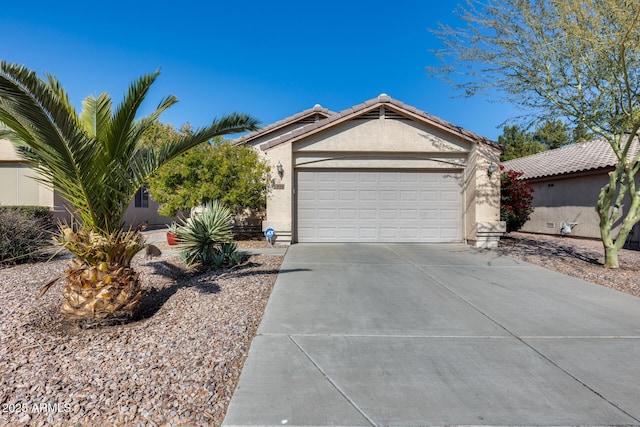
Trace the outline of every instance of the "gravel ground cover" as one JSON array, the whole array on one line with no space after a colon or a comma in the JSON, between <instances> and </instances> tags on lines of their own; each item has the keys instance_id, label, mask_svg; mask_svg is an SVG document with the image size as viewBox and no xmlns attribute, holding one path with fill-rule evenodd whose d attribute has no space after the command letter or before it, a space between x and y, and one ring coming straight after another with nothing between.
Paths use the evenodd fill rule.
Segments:
<instances>
[{"instance_id":1,"label":"gravel ground cover","mask_svg":"<svg viewBox=\"0 0 640 427\"><path fill-rule=\"evenodd\" d=\"M0 426L83 426L140 425L193 426L220 425L223 419L249 348L258 326L282 260L281 256L252 256L244 266L228 271L184 271L178 259L168 254L148 262L139 256L133 261L148 294L135 321L124 325L86 329L65 323L58 312L61 298L60 285L56 285L40 300L34 300L40 287L51 278L63 272L68 260L61 259L46 263L29 264L0 269ZM636 283L640 270L640 251L623 250L620 255L622 268L615 270L603 268L603 251L599 242L555 236L546 236L512 233L501 240L501 247L495 251L640 297L640 286ZM265 247L263 241L238 242L241 247ZM150 236L165 251L162 233Z\"/></svg>"},{"instance_id":2,"label":"gravel ground cover","mask_svg":"<svg viewBox=\"0 0 640 427\"><path fill-rule=\"evenodd\" d=\"M494 251L537 265L636 296L640 296L640 251L636 250L624 249L619 252L619 258L620 268L615 269L604 268L604 250L600 241L559 236L552 236L521 233L511 233L501 239L499 248Z\"/></svg>"},{"instance_id":3,"label":"gravel ground cover","mask_svg":"<svg viewBox=\"0 0 640 427\"><path fill-rule=\"evenodd\" d=\"M58 312L61 301L61 284L55 285L41 300L34 300L40 287L50 279L63 272L68 260L56 260L48 263L30 264L0 269L0 425L17 426L76 426L161 425L200 426L221 424L251 342L258 326L282 260L282 256L252 256L245 265L227 271L190 272L183 270L177 258L161 258L149 262L137 255L133 262L148 293L142 304L139 317L129 324L87 329L65 323Z\"/></svg>"}]
</instances>

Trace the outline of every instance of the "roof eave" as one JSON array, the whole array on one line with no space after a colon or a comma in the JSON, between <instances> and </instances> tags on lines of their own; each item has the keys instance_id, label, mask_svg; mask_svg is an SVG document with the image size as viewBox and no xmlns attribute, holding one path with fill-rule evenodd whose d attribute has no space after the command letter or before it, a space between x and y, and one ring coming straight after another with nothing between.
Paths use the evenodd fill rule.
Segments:
<instances>
[{"instance_id":1,"label":"roof eave","mask_svg":"<svg viewBox=\"0 0 640 427\"><path fill-rule=\"evenodd\" d=\"M285 143L293 143L299 140L313 135L323 131L328 128L350 120L357 116L365 114L382 106L390 106L397 111L412 118L437 128L444 132L454 135L474 144L480 143L485 144L501 152L503 148L499 143L495 142L447 122L418 109L395 100L385 95L381 95L376 99L369 100L330 116L316 123L307 125L287 135L282 136L260 145L261 151L267 151L275 147Z\"/></svg>"}]
</instances>

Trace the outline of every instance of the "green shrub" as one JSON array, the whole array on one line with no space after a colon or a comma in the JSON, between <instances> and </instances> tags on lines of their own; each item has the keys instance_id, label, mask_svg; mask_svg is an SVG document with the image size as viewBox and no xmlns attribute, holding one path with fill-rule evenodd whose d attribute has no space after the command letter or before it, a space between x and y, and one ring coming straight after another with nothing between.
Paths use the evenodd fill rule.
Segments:
<instances>
[{"instance_id":1,"label":"green shrub","mask_svg":"<svg viewBox=\"0 0 640 427\"><path fill-rule=\"evenodd\" d=\"M45 207L29 206L8 207L4 206L0 208L0 264L16 264L43 260L49 256L44 250L52 244L53 216L51 210Z\"/></svg>"},{"instance_id":2,"label":"green shrub","mask_svg":"<svg viewBox=\"0 0 640 427\"><path fill-rule=\"evenodd\" d=\"M211 265L215 265L219 262L223 244L232 242L232 226L231 222L232 216L230 209L224 207L219 201L213 201L204 205L202 212L184 220L178 230L178 237L180 242L181 256L186 265L190 265L198 263Z\"/></svg>"},{"instance_id":3,"label":"green shrub","mask_svg":"<svg viewBox=\"0 0 640 427\"><path fill-rule=\"evenodd\" d=\"M260 211L265 209L269 183L269 166L254 149L246 146L235 146L229 143L217 143L213 145L202 144L168 163L148 180L148 189L153 199L160 204L158 211L161 215L174 216L181 211L187 211L193 207L212 200L217 200L238 214L245 209Z\"/></svg>"},{"instance_id":4,"label":"green shrub","mask_svg":"<svg viewBox=\"0 0 640 427\"><path fill-rule=\"evenodd\" d=\"M0 206L0 212L8 211L12 211L21 213L25 218L32 219L40 220L49 230L53 230L55 227L52 210L48 207L44 206Z\"/></svg>"}]
</instances>

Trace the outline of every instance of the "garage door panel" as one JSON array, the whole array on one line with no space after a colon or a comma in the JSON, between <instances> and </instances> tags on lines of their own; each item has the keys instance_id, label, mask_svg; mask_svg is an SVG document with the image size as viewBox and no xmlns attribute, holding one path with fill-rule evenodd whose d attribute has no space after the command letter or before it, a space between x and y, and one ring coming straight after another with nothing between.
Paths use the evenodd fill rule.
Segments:
<instances>
[{"instance_id":1,"label":"garage door panel","mask_svg":"<svg viewBox=\"0 0 640 427\"><path fill-rule=\"evenodd\" d=\"M456 221L459 217L459 212L458 210L450 209L444 209L440 210L440 219L445 220L449 220Z\"/></svg>"},{"instance_id":2,"label":"garage door panel","mask_svg":"<svg viewBox=\"0 0 640 427\"><path fill-rule=\"evenodd\" d=\"M353 201L357 200L357 191L355 190L339 190L338 194L339 200L348 201Z\"/></svg>"},{"instance_id":3,"label":"garage door panel","mask_svg":"<svg viewBox=\"0 0 640 427\"><path fill-rule=\"evenodd\" d=\"M298 171L297 238L299 242L330 242L335 241L368 242L460 242L462 238L462 198L459 174L422 171Z\"/></svg>"},{"instance_id":4,"label":"garage door panel","mask_svg":"<svg viewBox=\"0 0 640 427\"><path fill-rule=\"evenodd\" d=\"M403 201L416 201L420 198L418 196L419 192L416 190L403 190L405 191L400 191L400 200Z\"/></svg>"},{"instance_id":5,"label":"garage door panel","mask_svg":"<svg viewBox=\"0 0 640 427\"><path fill-rule=\"evenodd\" d=\"M458 202L459 198L459 193L451 191L441 191L440 194L440 200L443 201L449 201Z\"/></svg>"},{"instance_id":6,"label":"garage door panel","mask_svg":"<svg viewBox=\"0 0 640 427\"><path fill-rule=\"evenodd\" d=\"M359 209L359 219L362 220L373 220L377 219L377 211L373 209Z\"/></svg>"},{"instance_id":7,"label":"garage door panel","mask_svg":"<svg viewBox=\"0 0 640 427\"><path fill-rule=\"evenodd\" d=\"M338 219L336 209L328 209L324 208L326 209L318 209L318 220L334 220Z\"/></svg>"},{"instance_id":8,"label":"garage door panel","mask_svg":"<svg viewBox=\"0 0 640 427\"><path fill-rule=\"evenodd\" d=\"M405 220L418 220L419 218L419 214L418 210L414 209L401 209L400 212L400 219Z\"/></svg>"},{"instance_id":9,"label":"garage door panel","mask_svg":"<svg viewBox=\"0 0 640 427\"><path fill-rule=\"evenodd\" d=\"M437 202L438 200L438 191L434 190L422 190L420 193L420 201L427 202Z\"/></svg>"},{"instance_id":10,"label":"garage door panel","mask_svg":"<svg viewBox=\"0 0 640 427\"><path fill-rule=\"evenodd\" d=\"M443 239L453 239L457 238L458 234L458 229L453 227L451 228L441 227L440 230L440 237Z\"/></svg>"},{"instance_id":11,"label":"garage door panel","mask_svg":"<svg viewBox=\"0 0 640 427\"><path fill-rule=\"evenodd\" d=\"M316 198L316 191L314 190L300 190L298 193L298 200L301 201L314 201Z\"/></svg>"},{"instance_id":12,"label":"garage door panel","mask_svg":"<svg viewBox=\"0 0 640 427\"><path fill-rule=\"evenodd\" d=\"M377 237L377 228L373 227L359 227L358 229L358 233L359 241L365 241L363 240L372 241L376 241Z\"/></svg>"},{"instance_id":13,"label":"garage door panel","mask_svg":"<svg viewBox=\"0 0 640 427\"><path fill-rule=\"evenodd\" d=\"M378 192L374 190L360 190L359 193L359 200L362 201L376 201L378 198Z\"/></svg>"},{"instance_id":14,"label":"garage door panel","mask_svg":"<svg viewBox=\"0 0 640 427\"><path fill-rule=\"evenodd\" d=\"M358 211L355 209L339 209L339 214L338 216L340 220L354 220L358 219Z\"/></svg>"},{"instance_id":15,"label":"garage door panel","mask_svg":"<svg viewBox=\"0 0 640 427\"><path fill-rule=\"evenodd\" d=\"M380 194L380 200L383 201L395 201L399 198L398 197L397 191L389 190L382 190L378 193Z\"/></svg>"}]
</instances>

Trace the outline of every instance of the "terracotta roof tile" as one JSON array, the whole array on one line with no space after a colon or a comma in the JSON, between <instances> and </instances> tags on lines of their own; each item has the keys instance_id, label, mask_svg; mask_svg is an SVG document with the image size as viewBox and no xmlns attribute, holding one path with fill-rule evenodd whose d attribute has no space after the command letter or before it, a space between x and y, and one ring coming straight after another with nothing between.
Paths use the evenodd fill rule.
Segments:
<instances>
[{"instance_id":1,"label":"terracotta roof tile","mask_svg":"<svg viewBox=\"0 0 640 427\"><path fill-rule=\"evenodd\" d=\"M279 136L261 145L261 149L265 150L286 142L303 135L329 126L335 122L344 119L357 116L359 112L377 105L391 105L402 111L419 116L434 124L474 142L486 144L498 149L502 150L502 146L497 143L470 131L464 129L451 123L402 102L394 99L385 94L382 94L378 97L346 109L338 113L325 111L331 115L315 123L306 125L293 131ZM298 119L304 112L285 119L286 123L291 123ZM262 129L271 129L284 126L273 124ZM253 138L254 134L250 134L240 139L245 142L249 138Z\"/></svg>"},{"instance_id":2,"label":"terracotta roof tile","mask_svg":"<svg viewBox=\"0 0 640 427\"><path fill-rule=\"evenodd\" d=\"M507 169L523 172L522 179L531 179L561 175L613 167L617 163L617 159L609 143L603 139L597 139L592 141L568 145L555 149L532 155L503 162L503 166ZM635 140L629 158L638 152L640 147L637 140Z\"/></svg>"},{"instance_id":3,"label":"terracotta roof tile","mask_svg":"<svg viewBox=\"0 0 640 427\"><path fill-rule=\"evenodd\" d=\"M299 120L318 114L327 117L337 113L323 107L319 103L310 108L263 127L259 129L234 140L233 143L237 144L241 144L286 126L294 123Z\"/></svg>"}]
</instances>

